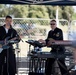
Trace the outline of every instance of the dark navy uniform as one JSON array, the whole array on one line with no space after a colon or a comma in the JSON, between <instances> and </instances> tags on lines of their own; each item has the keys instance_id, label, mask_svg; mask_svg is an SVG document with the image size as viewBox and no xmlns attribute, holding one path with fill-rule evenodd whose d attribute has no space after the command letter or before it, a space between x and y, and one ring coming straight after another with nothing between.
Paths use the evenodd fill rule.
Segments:
<instances>
[{"instance_id":1,"label":"dark navy uniform","mask_svg":"<svg viewBox=\"0 0 76 75\"><path fill-rule=\"evenodd\" d=\"M56 27L54 30L50 30L48 34L48 36L46 40L46 44L49 40L50 38L51 40L51 38L55 40L63 40L63 34L62 30ZM48 60L47 58L45 69L45 74L47 75L51 75L52 71L52 66L56 59L57 58L49 58ZM59 60L58 64L60 68L61 72L62 75L70 75L65 73L69 73L67 71L67 68L65 64L65 58L58 59L58 62ZM52 50L51 49L51 53L56 53L57 54L62 53L62 55L65 51L65 48L64 47L59 45L54 45L56 46L51 46Z\"/></svg>"},{"instance_id":2,"label":"dark navy uniform","mask_svg":"<svg viewBox=\"0 0 76 75\"><path fill-rule=\"evenodd\" d=\"M9 46L9 49L4 49L0 54L0 75L15 75L16 71L16 65L15 54L14 53L12 44L9 44L10 48ZM10 39L18 36L17 31L16 33L16 29L15 31L12 27L8 30L8 32L7 34L4 26L0 26L0 41L5 40L8 36L9 38Z\"/></svg>"}]
</instances>

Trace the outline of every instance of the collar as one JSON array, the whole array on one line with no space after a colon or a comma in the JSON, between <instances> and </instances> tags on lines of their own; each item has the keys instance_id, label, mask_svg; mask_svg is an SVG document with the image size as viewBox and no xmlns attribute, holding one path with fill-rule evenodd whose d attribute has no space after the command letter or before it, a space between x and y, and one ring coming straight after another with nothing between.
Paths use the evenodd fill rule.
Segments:
<instances>
[{"instance_id":1,"label":"collar","mask_svg":"<svg viewBox=\"0 0 76 75\"><path fill-rule=\"evenodd\" d=\"M11 24L9 29L13 28L12 27ZM3 27L6 28L5 25L7 24L4 24Z\"/></svg>"},{"instance_id":2,"label":"collar","mask_svg":"<svg viewBox=\"0 0 76 75\"><path fill-rule=\"evenodd\" d=\"M57 27L54 29L51 30L54 31Z\"/></svg>"}]
</instances>

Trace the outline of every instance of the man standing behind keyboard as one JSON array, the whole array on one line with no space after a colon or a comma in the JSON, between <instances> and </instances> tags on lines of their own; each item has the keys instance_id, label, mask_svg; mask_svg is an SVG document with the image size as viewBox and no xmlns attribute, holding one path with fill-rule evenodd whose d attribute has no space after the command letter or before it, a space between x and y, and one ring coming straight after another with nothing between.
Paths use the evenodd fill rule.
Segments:
<instances>
[{"instance_id":1,"label":"man standing behind keyboard","mask_svg":"<svg viewBox=\"0 0 76 75\"><path fill-rule=\"evenodd\" d=\"M67 68L65 64L65 58L47 58L45 68L45 75L51 75L52 73L52 71L53 65L56 59L57 59L57 62L58 64L62 75L70 75L68 71L67 72ZM45 40L40 39L39 42L46 43L47 44L50 39L59 40L63 40L63 33L61 29L57 27L56 20L51 20L50 22L50 26L52 30L51 29L48 33L47 39ZM65 51L65 48L63 46L57 45L53 45L55 46L50 46L52 50L51 49L51 53L58 54L62 53L62 55Z\"/></svg>"}]
</instances>

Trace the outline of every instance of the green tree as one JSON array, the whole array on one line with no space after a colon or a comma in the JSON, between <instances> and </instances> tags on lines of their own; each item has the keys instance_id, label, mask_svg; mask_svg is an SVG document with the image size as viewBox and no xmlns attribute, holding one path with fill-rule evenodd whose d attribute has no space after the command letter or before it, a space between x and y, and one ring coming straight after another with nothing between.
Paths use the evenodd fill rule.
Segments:
<instances>
[{"instance_id":1,"label":"green tree","mask_svg":"<svg viewBox=\"0 0 76 75\"><path fill-rule=\"evenodd\" d=\"M6 17L4 16L8 15L9 11L8 10L9 7L6 5L1 4L0 7L0 17Z\"/></svg>"},{"instance_id":2,"label":"green tree","mask_svg":"<svg viewBox=\"0 0 76 75\"><path fill-rule=\"evenodd\" d=\"M45 18L55 19L56 18L56 14L57 6L41 5L6 5L2 4L1 6L0 4L0 17L5 17L7 15L11 15L17 18L44 18L47 19ZM72 19L74 15L72 14L74 14L74 10L73 10L72 6L58 6L59 12L59 16L58 14L59 19L65 19L69 20L71 18Z\"/></svg>"},{"instance_id":3,"label":"green tree","mask_svg":"<svg viewBox=\"0 0 76 75\"><path fill-rule=\"evenodd\" d=\"M14 16L14 17L19 18L26 18L28 15L28 5L15 5L11 8L14 9L10 12L15 15Z\"/></svg>"},{"instance_id":4,"label":"green tree","mask_svg":"<svg viewBox=\"0 0 76 75\"><path fill-rule=\"evenodd\" d=\"M49 16L50 20L52 18L55 18L53 14L54 13L53 6L46 6L47 10L47 12Z\"/></svg>"},{"instance_id":5,"label":"green tree","mask_svg":"<svg viewBox=\"0 0 76 75\"><path fill-rule=\"evenodd\" d=\"M74 9L70 6L61 6L62 12L62 18L65 19L70 20L70 17L72 20L72 14L74 14Z\"/></svg>"},{"instance_id":6,"label":"green tree","mask_svg":"<svg viewBox=\"0 0 76 75\"><path fill-rule=\"evenodd\" d=\"M47 14L46 12L47 10L45 6L41 6L33 5L29 5L29 12L28 17L33 18L49 18L48 12Z\"/></svg>"}]
</instances>

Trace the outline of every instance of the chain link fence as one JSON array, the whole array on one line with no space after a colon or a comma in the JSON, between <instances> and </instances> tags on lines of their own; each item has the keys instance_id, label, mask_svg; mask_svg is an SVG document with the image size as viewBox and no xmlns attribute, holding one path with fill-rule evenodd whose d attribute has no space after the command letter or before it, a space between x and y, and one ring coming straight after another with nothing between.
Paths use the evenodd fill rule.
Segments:
<instances>
[{"instance_id":1,"label":"chain link fence","mask_svg":"<svg viewBox=\"0 0 76 75\"><path fill-rule=\"evenodd\" d=\"M21 56L27 56L27 54L29 50L28 46L29 48L29 46L25 41L29 40L33 40L44 39L47 37L48 32L50 29L50 24L49 26L50 22L50 19L45 19L31 18L14 18L13 21L13 27L16 29L22 40L19 44L20 50L21 48L20 55ZM59 20L58 25L58 27L62 29L63 31L64 39L68 39L68 35L69 27L68 29L69 25L69 24L67 20ZM0 18L0 25L3 25L4 23L4 18ZM23 41L25 42L22 42Z\"/></svg>"},{"instance_id":2,"label":"chain link fence","mask_svg":"<svg viewBox=\"0 0 76 75\"><path fill-rule=\"evenodd\" d=\"M50 19L45 19L31 18L13 18L13 28L15 28L20 36L22 40L21 40L19 44L18 43L19 47L18 45L19 49L16 49L16 56L19 57L24 57L22 58L18 58L18 61L24 62L22 64L18 64L17 67L24 66L22 67L26 66L25 61L27 64L27 60L29 63L28 59L29 60L27 56L27 55L29 51L29 46L31 46L27 43L26 42L27 40L31 40L46 39L47 38L48 32L51 28L50 27ZM72 32L74 32L76 24L76 21L75 20L70 23L66 20L62 19L63 20L59 20L58 23L58 27L62 29L63 31L64 40L66 40L70 38ZM4 18L0 18L0 25L3 25L4 23ZM42 50L43 51L50 51L50 48L43 47ZM14 45L15 49L17 45ZM31 51L33 48L32 46Z\"/></svg>"}]
</instances>

